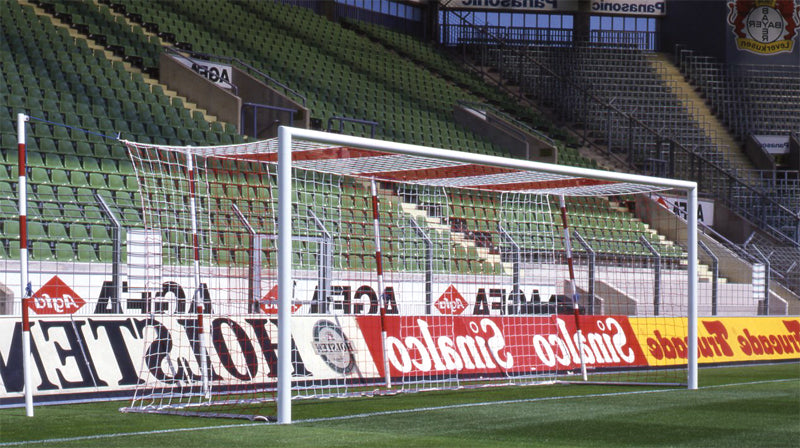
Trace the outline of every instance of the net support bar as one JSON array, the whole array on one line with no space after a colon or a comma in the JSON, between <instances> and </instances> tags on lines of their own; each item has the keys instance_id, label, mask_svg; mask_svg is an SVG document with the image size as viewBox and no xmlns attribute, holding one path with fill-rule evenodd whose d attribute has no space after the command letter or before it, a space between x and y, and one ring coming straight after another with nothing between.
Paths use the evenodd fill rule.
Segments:
<instances>
[{"instance_id":1,"label":"net support bar","mask_svg":"<svg viewBox=\"0 0 800 448\"><path fill-rule=\"evenodd\" d=\"M425 257L424 261L425 267L425 315L431 315L432 297L433 271L433 243L430 237L418 223L412 217L409 222L415 233L421 237L425 246Z\"/></svg>"},{"instance_id":2,"label":"net support bar","mask_svg":"<svg viewBox=\"0 0 800 448\"><path fill-rule=\"evenodd\" d=\"M381 245L379 213L379 203L376 182L374 178L371 181L372 209L373 213L374 240L376 251L375 255L376 261L376 273L380 306L381 330L381 348L383 359L383 365L386 388L391 388L391 377L386 342L387 336L385 320L386 320L386 298L384 293L383 278L383 267Z\"/></svg>"},{"instance_id":3,"label":"net support bar","mask_svg":"<svg viewBox=\"0 0 800 448\"><path fill-rule=\"evenodd\" d=\"M278 415L277 420L279 424L291 424L291 384L292 380L291 351L291 291L289 287L292 283L292 219L291 206L292 184L292 133L294 129L281 126L278 131L279 140L278 145L278 186L279 190L278 213L278 372L277 399Z\"/></svg>"},{"instance_id":4,"label":"net support bar","mask_svg":"<svg viewBox=\"0 0 800 448\"><path fill-rule=\"evenodd\" d=\"M200 339L199 343L200 347L202 387L203 394L206 398L210 398L210 391L207 364L207 351L206 340L204 333L202 314L205 311L201 305L202 301L200 273L200 252L196 200L196 186L194 162L192 153L187 149L185 154L187 160L189 192L193 252L194 290L193 302L196 306L197 317Z\"/></svg>"},{"instance_id":5,"label":"net support bar","mask_svg":"<svg viewBox=\"0 0 800 448\"><path fill-rule=\"evenodd\" d=\"M574 262L571 247L570 231L566 207L566 203L564 195L559 196L561 218L562 220L564 244L568 267L569 275L570 296L572 300L573 308L573 315L576 329L577 341L580 363L580 368L583 381L588 380L583 343L583 337L580 322L580 317L579 296L576 284L574 269Z\"/></svg>"}]
</instances>

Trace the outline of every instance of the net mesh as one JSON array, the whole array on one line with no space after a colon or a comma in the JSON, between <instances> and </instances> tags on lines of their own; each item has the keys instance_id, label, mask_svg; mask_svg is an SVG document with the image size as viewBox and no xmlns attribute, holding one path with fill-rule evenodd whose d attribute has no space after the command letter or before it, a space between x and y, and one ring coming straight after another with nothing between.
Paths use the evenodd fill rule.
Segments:
<instances>
[{"instance_id":1,"label":"net mesh","mask_svg":"<svg viewBox=\"0 0 800 448\"><path fill-rule=\"evenodd\" d=\"M685 357L669 355L686 351L687 277L685 251L643 223L631 209L652 187L530 172L343 147L299 143L293 148L292 197L292 284L280 286L291 289L292 341L277 341L277 148L274 141L223 147L180 148L128 143L139 182L145 228L129 242L129 289L145 295L160 290L162 295L145 300L149 318L142 355L141 381L129 410L248 417L274 415L278 343L291 343L293 396L306 398L357 395L502 384L538 384L573 378L584 362L591 381L681 383L686 381ZM568 285L575 279L580 317L574 315L574 297ZM661 224L661 233L679 228L678 221ZM558 206L561 194L568 194L564 216ZM391 386L385 382L384 359L388 360ZM377 178L377 195L374 201L369 183ZM633 343L638 339L653 342L650 348ZM190 291L171 285L193 285Z\"/></svg>"}]
</instances>

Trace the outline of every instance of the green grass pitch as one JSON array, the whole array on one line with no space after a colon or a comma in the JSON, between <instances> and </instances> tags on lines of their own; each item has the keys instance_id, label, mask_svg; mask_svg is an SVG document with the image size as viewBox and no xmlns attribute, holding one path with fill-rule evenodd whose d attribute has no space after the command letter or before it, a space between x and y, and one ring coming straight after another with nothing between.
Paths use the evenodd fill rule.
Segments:
<instances>
[{"instance_id":1,"label":"green grass pitch","mask_svg":"<svg viewBox=\"0 0 800 448\"><path fill-rule=\"evenodd\" d=\"M685 446L702 447L800 447L800 363L701 369L699 391L671 388L571 385L493 388L337 400L299 401L293 404L295 424L288 426L233 420L119 413L118 408L126 403L110 402L74 405L37 406L35 418L25 417L23 408L0 409L0 446L47 447L269 447L274 446L351 447L370 446L479 447L569 447L576 446L609 447Z\"/></svg>"}]
</instances>

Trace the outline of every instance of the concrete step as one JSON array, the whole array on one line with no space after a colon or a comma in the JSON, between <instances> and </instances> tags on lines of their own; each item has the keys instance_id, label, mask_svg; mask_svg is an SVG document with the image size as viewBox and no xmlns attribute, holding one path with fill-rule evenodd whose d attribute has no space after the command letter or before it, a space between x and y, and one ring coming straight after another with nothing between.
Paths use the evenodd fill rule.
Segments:
<instances>
[{"instance_id":1,"label":"concrete step","mask_svg":"<svg viewBox=\"0 0 800 448\"><path fill-rule=\"evenodd\" d=\"M450 231L450 236L451 242L460 245L466 249L470 247L475 247L478 257L488 262L497 263L501 263L501 258L499 254L490 253L490 249L483 247L478 247L474 241L467 239L463 233L451 231L449 226L441 223L439 219L429 216L427 212L418 208L416 204L401 202L401 207L404 212L414 217L418 222L423 220L431 228L441 232ZM507 274L511 272L511 263L503 263L504 270Z\"/></svg>"}]
</instances>

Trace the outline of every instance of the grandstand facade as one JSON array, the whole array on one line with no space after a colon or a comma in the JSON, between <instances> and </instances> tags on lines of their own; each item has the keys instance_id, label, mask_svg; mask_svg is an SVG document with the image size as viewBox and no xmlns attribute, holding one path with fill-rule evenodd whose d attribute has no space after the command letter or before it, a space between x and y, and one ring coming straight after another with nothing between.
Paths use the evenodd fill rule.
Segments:
<instances>
[{"instance_id":1,"label":"grandstand facade","mask_svg":"<svg viewBox=\"0 0 800 448\"><path fill-rule=\"evenodd\" d=\"M133 280L148 257L146 201L141 172L124 141L173 147L231 145L271 139L286 125L494 156L505 156L698 182L701 198L701 314L747 316L800 314L800 47L800 2L789 0L759 2L579 1L561 10L551 2L450 1L86 0L12 0L0 2L0 230L0 314L20 315L24 288L19 279L23 234L32 268L32 294L57 276L87 301L80 314L145 314L153 311L151 299L187 294L173 284L156 291L134 290ZM404 189L390 182L381 184L385 269L425 281L424 273L511 277L515 263L537 263L543 246L562 264L566 258L559 214L530 213L502 193L477 189L444 195L435 188ZM585 244L575 245L580 290L590 295L581 312L648 315L653 293L639 301L623 291L649 281L656 267L665 269L664 282L685 285L665 271L687 265L686 202L663 191L644 198L612 193L567 198L571 224ZM256 160L215 160L203 171L215 216L210 223L213 248L202 254L203 268L247 269L253 262L248 233L228 230L245 217L257 235L274 235L277 223L263 217L277 208L276 173L259 166ZM295 183L297 198L310 211L300 219L303 228L329 228L336 272L373 272L377 264L369 186L344 175ZM157 264L181 266L193 261L188 240L163 241ZM310 273L322 268L314 256L325 244L309 238L295 242L295 263ZM637 271L623 285L598 277L597 290L589 273L595 262ZM18 151L17 117L26 114L26 152ZM274 270L277 251L264 248L262 263ZM430 247L416 240L422 230L433 237ZM21 220L20 195L28 199L26 220ZM27 177L27 193L21 195L19 175ZM416 255L431 249L430 262ZM533 228L552 237L533 237Z\"/></svg>"}]
</instances>

